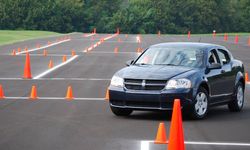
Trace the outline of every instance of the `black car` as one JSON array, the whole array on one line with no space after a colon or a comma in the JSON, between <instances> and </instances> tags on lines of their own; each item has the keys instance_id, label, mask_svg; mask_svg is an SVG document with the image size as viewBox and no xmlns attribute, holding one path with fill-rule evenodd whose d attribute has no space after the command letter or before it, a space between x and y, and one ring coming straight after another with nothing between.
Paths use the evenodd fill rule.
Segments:
<instances>
[{"instance_id":1,"label":"black car","mask_svg":"<svg viewBox=\"0 0 250 150\"><path fill-rule=\"evenodd\" d=\"M244 100L245 79L244 74L244 67L242 62L233 58L232 54L223 46L204 43L190 43L179 42L175 43L163 43L151 46L147 49L135 60L128 62L127 66L119 71L112 77L110 86L109 87L109 101L112 112L116 115L121 116L126 116L131 114L133 110L172 110L174 99L180 99L183 110L183 113L187 114L196 119L200 119L205 117L208 111L210 106L214 106L227 104L230 111L239 111L243 108Z\"/></svg>"}]
</instances>

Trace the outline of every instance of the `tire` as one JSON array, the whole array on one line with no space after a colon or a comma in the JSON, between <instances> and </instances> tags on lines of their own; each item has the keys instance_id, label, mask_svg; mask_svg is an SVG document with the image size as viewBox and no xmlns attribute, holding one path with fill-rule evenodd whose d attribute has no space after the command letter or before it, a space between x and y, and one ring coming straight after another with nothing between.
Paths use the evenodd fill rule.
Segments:
<instances>
[{"instance_id":1,"label":"tire","mask_svg":"<svg viewBox=\"0 0 250 150\"><path fill-rule=\"evenodd\" d=\"M116 107L110 106L111 110L113 113L114 114L117 116L128 116L134 111L131 109L118 108Z\"/></svg>"},{"instance_id":2,"label":"tire","mask_svg":"<svg viewBox=\"0 0 250 150\"><path fill-rule=\"evenodd\" d=\"M232 99L233 100L228 103L228 107L231 112L238 112L242 110L244 103L244 88L242 83L240 81L236 86L234 93L234 97L233 95Z\"/></svg>"},{"instance_id":3,"label":"tire","mask_svg":"<svg viewBox=\"0 0 250 150\"><path fill-rule=\"evenodd\" d=\"M208 93L206 89L202 87L200 87L197 92L197 93L195 97L194 103L188 110L187 109L188 113L187 115L192 119L196 119L194 120L201 119L205 118L208 112L209 106L209 98Z\"/></svg>"}]
</instances>

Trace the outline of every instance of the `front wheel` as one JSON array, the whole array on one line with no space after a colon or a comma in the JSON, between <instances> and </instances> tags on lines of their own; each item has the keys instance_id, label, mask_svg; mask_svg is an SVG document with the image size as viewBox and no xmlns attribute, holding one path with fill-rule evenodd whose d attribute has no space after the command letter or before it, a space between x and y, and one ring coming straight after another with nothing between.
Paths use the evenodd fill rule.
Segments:
<instances>
[{"instance_id":1,"label":"front wheel","mask_svg":"<svg viewBox=\"0 0 250 150\"><path fill-rule=\"evenodd\" d=\"M193 119L202 119L207 115L209 104L209 100L208 93L206 89L202 87L200 87L196 95L194 104L189 109L188 113L189 113L188 115Z\"/></svg>"},{"instance_id":2,"label":"front wheel","mask_svg":"<svg viewBox=\"0 0 250 150\"><path fill-rule=\"evenodd\" d=\"M113 113L114 114L117 116L128 116L134 111L131 109L119 108L111 106L110 105L111 110Z\"/></svg>"},{"instance_id":3,"label":"front wheel","mask_svg":"<svg viewBox=\"0 0 250 150\"><path fill-rule=\"evenodd\" d=\"M243 85L240 81L236 86L234 94L232 101L229 102L228 105L229 110L233 112L238 112L242 110L244 103L244 90Z\"/></svg>"}]
</instances>

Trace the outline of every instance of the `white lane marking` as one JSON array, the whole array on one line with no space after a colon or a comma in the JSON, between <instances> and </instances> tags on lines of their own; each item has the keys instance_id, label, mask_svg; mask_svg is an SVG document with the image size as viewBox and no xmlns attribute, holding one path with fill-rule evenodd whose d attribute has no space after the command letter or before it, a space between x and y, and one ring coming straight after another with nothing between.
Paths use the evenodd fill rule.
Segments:
<instances>
[{"instance_id":1,"label":"white lane marking","mask_svg":"<svg viewBox=\"0 0 250 150\"><path fill-rule=\"evenodd\" d=\"M57 42L44 46L37 48L32 49L25 51L17 52L16 55L22 54L27 52L31 52L39 50L53 46L66 42L70 41L70 39L66 39L68 40L62 40L64 41Z\"/></svg>"},{"instance_id":2,"label":"white lane marking","mask_svg":"<svg viewBox=\"0 0 250 150\"><path fill-rule=\"evenodd\" d=\"M90 53L100 53L103 54L101 53L107 54L105 53L110 54L114 54L114 52L100 51L94 51ZM120 52L120 51L116 53L120 54L118 53L127 54L136 54L136 52Z\"/></svg>"},{"instance_id":3,"label":"white lane marking","mask_svg":"<svg viewBox=\"0 0 250 150\"><path fill-rule=\"evenodd\" d=\"M34 79L39 81L42 80L40 81L47 80L49 81L54 80L70 80L83 81L87 80L88 81L109 81L112 79L102 78L40 78L38 79ZM19 78L0 78L0 80L27 80L27 79ZM31 79L29 79L29 80L33 80Z\"/></svg>"},{"instance_id":4,"label":"white lane marking","mask_svg":"<svg viewBox=\"0 0 250 150\"><path fill-rule=\"evenodd\" d=\"M197 142L193 141L195 142L191 141L186 141L185 144L198 145L210 145L225 146L250 146L250 143L231 143L225 142L227 143L221 142Z\"/></svg>"},{"instance_id":5,"label":"white lane marking","mask_svg":"<svg viewBox=\"0 0 250 150\"><path fill-rule=\"evenodd\" d=\"M119 34L114 34L105 38L104 39L104 40L108 40L118 35Z\"/></svg>"},{"instance_id":6,"label":"white lane marking","mask_svg":"<svg viewBox=\"0 0 250 150\"><path fill-rule=\"evenodd\" d=\"M185 141L184 143L188 145L207 145L222 146L239 146L250 147L250 143L240 143L232 142L234 143L226 142L210 142L194 141ZM150 143L151 144L155 143L153 142L155 141L144 140L142 141L141 142L141 150L149 150Z\"/></svg>"},{"instance_id":7,"label":"white lane marking","mask_svg":"<svg viewBox=\"0 0 250 150\"><path fill-rule=\"evenodd\" d=\"M84 50L85 53L90 51L97 47L99 45L103 43L100 41L97 42L93 45L89 47ZM112 35L107 37L103 39L105 41L114 37L118 35L119 34L114 34Z\"/></svg>"},{"instance_id":8,"label":"white lane marking","mask_svg":"<svg viewBox=\"0 0 250 150\"><path fill-rule=\"evenodd\" d=\"M73 98L73 100L84 101L105 101L105 98ZM42 99L47 100L64 100L67 98L63 97L37 97L37 99L41 99L42 101ZM6 99L14 99L19 100L17 99L22 99L26 100L27 99L31 99L28 97L3 97Z\"/></svg>"},{"instance_id":9,"label":"white lane marking","mask_svg":"<svg viewBox=\"0 0 250 150\"><path fill-rule=\"evenodd\" d=\"M97 33L94 33L86 35L83 37L89 37L95 35Z\"/></svg>"},{"instance_id":10,"label":"white lane marking","mask_svg":"<svg viewBox=\"0 0 250 150\"><path fill-rule=\"evenodd\" d=\"M141 141L141 150L149 150L149 142L147 141Z\"/></svg>"},{"instance_id":11,"label":"white lane marking","mask_svg":"<svg viewBox=\"0 0 250 150\"><path fill-rule=\"evenodd\" d=\"M58 65L53 67L54 68L49 69L46 71L40 74L33 78L34 79L38 79L44 76L57 69L69 63L78 57L78 55L76 55L72 57L66 61Z\"/></svg>"}]
</instances>

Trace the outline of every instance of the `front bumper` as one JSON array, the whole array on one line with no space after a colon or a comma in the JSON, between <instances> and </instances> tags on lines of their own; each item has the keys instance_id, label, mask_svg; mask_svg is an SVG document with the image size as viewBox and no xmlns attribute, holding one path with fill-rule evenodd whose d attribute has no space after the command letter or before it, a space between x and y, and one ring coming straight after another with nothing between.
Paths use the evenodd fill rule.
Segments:
<instances>
[{"instance_id":1,"label":"front bumper","mask_svg":"<svg viewBox=\"0 0 250 150\"><path fill-rule=\"evenodd\" d=\"M193 89L188 89L168 90L155 91L143 90L126 90L123 88L119 88L110 86L109 89L110 105L113 107L123 108L127 108L137 110L171 110L173 106L174 99L180 99L181 101L181 105L182 107L186 107L187 105L191 105L193 101Z\"/></svg>"}]
</instances>

